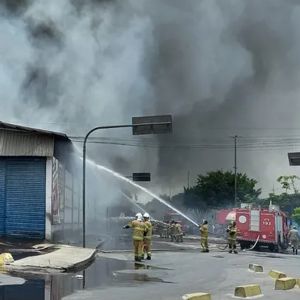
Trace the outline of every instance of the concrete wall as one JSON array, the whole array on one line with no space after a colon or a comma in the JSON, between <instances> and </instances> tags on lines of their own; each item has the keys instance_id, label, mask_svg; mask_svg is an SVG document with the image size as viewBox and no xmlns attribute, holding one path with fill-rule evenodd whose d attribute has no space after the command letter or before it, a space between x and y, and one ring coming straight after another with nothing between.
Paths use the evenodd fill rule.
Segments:
<instances>
[{"instance_id":1,"label":"concrete wall","mask_svg":"<svg viewBox=\"0 0 300 300\"><path fill-rule=\"evenodd\" d=\"M73 243L77 244L81 242L82 220L82 192L81 183L78 178L67 169L64 163L53 157L52 160L52 188L51 192L52 196L51 201L52 205L51 213L52 219L51 230L53 242Z\"/></svg>"}]
</instances>

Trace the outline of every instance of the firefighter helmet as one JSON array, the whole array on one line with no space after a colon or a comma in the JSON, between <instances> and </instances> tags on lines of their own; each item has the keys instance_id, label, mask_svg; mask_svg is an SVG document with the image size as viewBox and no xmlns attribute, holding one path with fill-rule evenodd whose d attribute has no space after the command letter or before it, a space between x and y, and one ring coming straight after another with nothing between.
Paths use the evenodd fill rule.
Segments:
<instances>
[{"instance_id":1,"label":"firefighter helmet","mask_svg":"<svg viewBox=\"0 0 300 300\"><path fill-rule=\"evenodd\" d=\"M142 218L142 214L141 213L137 213L135 217L137 217L135 218L141 220Z\"/></svg>"}]
</instances>

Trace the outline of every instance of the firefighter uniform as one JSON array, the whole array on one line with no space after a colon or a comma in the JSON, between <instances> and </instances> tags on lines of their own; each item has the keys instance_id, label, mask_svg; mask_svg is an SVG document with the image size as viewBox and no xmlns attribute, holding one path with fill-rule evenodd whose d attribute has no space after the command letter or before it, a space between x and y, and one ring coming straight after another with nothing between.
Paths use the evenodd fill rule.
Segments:
<instances>
[{"instance_id":1,"label":"firefighter uniform","mask_svg":"<svg viewBox=\"0 0 300 300\"><path fill-rule=\"evenodd\" d=\"M145 232L144 240L147 250L147 260L151 260L151 248L152 230L152 224L149 219L150 217L146 212L144 215L144 221L146 229L146 234Z\"/></svg>"},{"instance_id":2,"label":"firefighter uniform","mask_svg":"<svg viewBox=\"0 0 300 300\"><path fill-rule=\"evenodd\" d=\"M166 238L169 238L170 234L170 225L168 220L167 222L166 225L167 223L166 228Z\"/></svg>"},{"instance_id":3,"label":"firefighter uniform","mask_svg":"<svg viewBox=\"0 0 300 300\"><path fill-rule=\"evenodd\" d=\"M146 228L146 224L143 222L141 217L137 217L137 220L135 220L129 223L125 226L122 228L132 228L133 230L133 235L132 235L134 247L134 255L135 261L141 261L143 257L143 252L144 234L147 230Z\"/></svg>"},{"instance_id":4,"label":"firefighter uniform","mask_svg":"<svg viewBox=\"0 0 300 300\"><path fill-rule=\"evenodd\" d=\"M170 232L171 242L174 242L176 239L176 230L174 221L172 221L170 227Z\"/></svg>"},{"instance_id":5,"label":"firefighter uniform","mask_svg":"<svg viewBox=\"0 0 300 300\"><path fill-rule=\"evenodd\" d=\"M177 237L176 235L177 239L175 240L178 242L183 242L183 233L182 228L180 223L176 222L175 225Z\"/></svg>"},{"instance_id":6,"label":"firefighter uniform","mask_svg":"<svg viewBox=\"0 0 300 300\"><path fill-rule=\"evenodd\" d=\"M205 220L204 219L202 226L199 226L200 231L201 235L201 240L202 252L209 252L208 241L208 230L209 232L208 226L208 222Z\"/></svg>"},{"instance_id":7,"label":"firefighter uniform","mask_svg":"<svg viewBox=\"0 0 300 300\"><path fill-rule=\"evenodd\" d=\"M298 231L295 226L290 230L289 235L289 237L291 245L293 250L293 254L298 254L299 237L299 235Z\"/></svg>"},{"instance_id":8,"label":"firefighter uniform","mask_svg":"<svg viewBox=\"0 0 300 300\"><path fill-rule=\"evenodd\" d=\"M228 241L229 253L235 252L233 253L237 254L236 245L237 229L236 224L235 222L231 222L231 223L226 231L227 231L228 235Z\"/></svg>"}]
</instances>

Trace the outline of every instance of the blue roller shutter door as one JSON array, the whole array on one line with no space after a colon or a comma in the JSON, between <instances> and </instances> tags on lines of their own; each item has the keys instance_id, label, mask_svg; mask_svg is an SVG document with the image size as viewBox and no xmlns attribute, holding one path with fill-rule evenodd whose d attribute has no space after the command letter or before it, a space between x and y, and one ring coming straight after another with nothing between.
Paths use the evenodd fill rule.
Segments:
<instances>
[{"instance_id":1,"label":"blue roller shutter door","mask_svg":"<svg viewBox=\"0 0 300 300\"><path fill-rule=\"evenodd\" d=\"M4 235L5 227L5 162L0 160L0 236L2 236Z\"/></svg>"},{"instance_id":2,"label":"blue roller shutter door","mask_svg":"<svg viewBox=\"0 0 300 300\"><path fill-rule=\"evenodd\" d=\"M6 193L5 198L6 202L5 219L5 235L11 237L26 238L41 239L45 239L45 210L46 188L46 160L42 158L40 159L10 159L6 160Z\"/></svg>"}]
</instances>

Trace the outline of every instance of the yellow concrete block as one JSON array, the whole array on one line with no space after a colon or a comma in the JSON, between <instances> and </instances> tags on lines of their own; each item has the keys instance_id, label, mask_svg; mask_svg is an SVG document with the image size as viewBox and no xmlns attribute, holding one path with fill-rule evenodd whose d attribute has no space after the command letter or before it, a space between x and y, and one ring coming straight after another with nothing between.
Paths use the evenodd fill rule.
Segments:
<instances>
[{"instance_id":1,"label":"yellow concrete block","mask_svg":"<svg viewBox=\"0 0 300 300\"><path fill-rule=\"evenodd\" d=\"M263 272L263 267L261 265L253 264L249 264L249 269L255 272Z\"/></svg>"},{"instance_id":2,"label":"yellow concrete block","mask_svg":"<svg viewBox=\"0 0 300 300\"><path fill-rule=\"evenodd\" d=\"M3 258L0 254L0 265L4 265L5 263Z\"/></svg>"},{"instance_id":3,"label":"yellow concrete block","mask_svg":"<svg viewBox=\"0 0 300 300\"><path fill-rule=\"evenodd\" d=\"M283 278L287 277L287 276L286 274L276 270L272 270L269 272L269 276L276 279Z\"/></svg>"},{"instance_id":4,"label":"yellow concrete block","mask_svg":"<svg viewBox=\"0 0 300 300\"><path fill-rule=\"evenodd\" d=\"M235 288L235 292L234 295L236 297L240 297L244 298L256 296L261 295L261 290L260 285L247 285L243 286L239 286Z\"/></svg>"},{"instance_id":5,"label":"yellow concrete block","mask_svg":"<svg viewBox=\"0 0 300 300\"><path fill-rule=\"evenodd\" d=\"M300 288L300 278L298 279L297 280L297 284Z\"/></svg>"},{"instance_id":6,"label":"yellow concrete block","mask_svg":"<svg viewBox=\"0 0 300 300\"><path fill-rule=\"evenodd\" d=\"M5 266L6 265L10 264L14 262L14 260L11 254L9 253L2 253L0 256L4 262Z\"/></svg>"},{"instance_id":7,"label":"yellow concrete block","mask_svg":"<svg viewBox=\"0 0 300 300\"><path fill-rule=\"evenodd\" d=\"M287 277L283 278L276 279L275 286L275 290L289 290L294 288L296 284L296 279Z\"/></svg>"},{"instance_id":8,"label":"yellow concrete block","mask_svg":"<svg viewBox=\"0 0 300 300\"><path fill-rule=\"evenodd\" d=\"M192 294L187 294L182 297L182 300L211 300L211 294L207 293L194 293Z\"/></svg>"}]
</instances>

